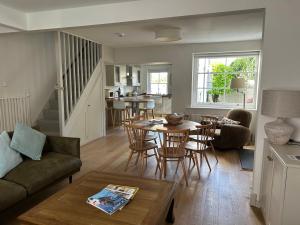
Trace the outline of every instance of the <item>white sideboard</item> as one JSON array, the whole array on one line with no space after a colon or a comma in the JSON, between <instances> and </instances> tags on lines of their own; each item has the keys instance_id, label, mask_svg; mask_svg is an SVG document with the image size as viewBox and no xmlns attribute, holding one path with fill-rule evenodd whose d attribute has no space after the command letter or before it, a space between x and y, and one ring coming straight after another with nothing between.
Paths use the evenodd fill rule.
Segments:
<instances>
[{"instance_id":1,"label":"white sideboard","mask_svg":"<svg viewBox=\"0 0 300 225\"><path fill-rule=\"evenodd\" d=\"M288 145L279 146L270 144L266 138L264 146L263 174L262 179L262 211L265 219L266 225L300 225L300 160L293 160L287 155L296 155L300 156L300 146Z\"/></svg>"}]
</instances>

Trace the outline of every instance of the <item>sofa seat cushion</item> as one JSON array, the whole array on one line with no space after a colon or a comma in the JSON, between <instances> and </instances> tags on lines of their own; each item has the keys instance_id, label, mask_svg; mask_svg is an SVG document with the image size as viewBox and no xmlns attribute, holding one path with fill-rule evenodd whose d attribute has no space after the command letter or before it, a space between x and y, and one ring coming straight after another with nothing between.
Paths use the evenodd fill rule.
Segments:
<instances>
[{"instance_id":1,"label":"sofa seat cushion","mask_svg":"<svg viewBox=\"0 0 300 225\"><path fill-rule=\"evenodd\" d=\"M11 182L5 181L7 180L0 179L0 211L1 211L13 205L21 200L25 199L27 195L25 188L17 184Z\"/></svg>"},{"instance_id":2,"label":"sofa seat cushion","mask_svg":"<svg viewBox=\"0 0 300 225\"><path fill-rule=\"evenodd\" d=\"M45 154L40 161L37 161L28 159L26 160L14 169L7 174L3 179L22 185L26 189L28 194L30 195L38 191L61 178L79 170L81 166L81 160L75 157L59 153L51 152Z\"/></svg>"}]
</instances>

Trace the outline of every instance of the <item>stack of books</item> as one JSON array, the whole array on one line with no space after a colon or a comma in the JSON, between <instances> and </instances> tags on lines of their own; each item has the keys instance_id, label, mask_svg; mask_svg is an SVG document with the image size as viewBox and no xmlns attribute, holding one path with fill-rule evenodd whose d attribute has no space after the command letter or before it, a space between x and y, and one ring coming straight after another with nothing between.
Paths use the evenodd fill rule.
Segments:
<instances>
[{"instance_id":1,"label":"stack of books","mask_svg":"<svg viewBox=\"0 0 300 225\"><path fill-rule=\"evenodd\" d=\"M139 189L138 187L133 187L118 185L109 184L108 186L107 186L99 192L92 196L87 199L87 203L97 208L110 215L111 215L117 211L122 209L135 195Z\"/></svg>"}]
</instances>

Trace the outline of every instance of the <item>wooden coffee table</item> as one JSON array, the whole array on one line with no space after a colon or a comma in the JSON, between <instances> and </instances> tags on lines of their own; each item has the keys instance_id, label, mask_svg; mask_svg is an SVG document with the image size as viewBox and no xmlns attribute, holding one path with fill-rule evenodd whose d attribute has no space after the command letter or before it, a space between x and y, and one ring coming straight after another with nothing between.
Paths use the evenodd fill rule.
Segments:
<instances>
[{"instance_id":1,"label":"wooden coffee table","mask_svg":"<svg viewBox=\"0 0 300 225\"><path fill-rule=\"evenodd\" d=\"M168 222L174 222L173 210L174 204L174 197L176 186L174 182L154 180L137 177L106 173L94 172L90 172L64 189L58 192L19 217L21 224L26 225L90 225L88 224L98 225L160 225L165 223L165 219ZM88 197L98 192L108 184L117 184L131 186L135 186L140 188L133 200L121 210L110 216L104 213L98 209L86 203Z\"/></svg>"}]
</instances>

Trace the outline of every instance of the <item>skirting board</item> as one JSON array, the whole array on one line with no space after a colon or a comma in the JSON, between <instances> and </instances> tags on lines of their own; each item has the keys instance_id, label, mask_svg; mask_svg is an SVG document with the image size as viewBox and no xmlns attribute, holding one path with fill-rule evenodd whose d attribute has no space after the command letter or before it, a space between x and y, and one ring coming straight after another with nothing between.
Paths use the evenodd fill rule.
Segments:
<instances>
[{"instance_id":1,"label":"skirting board","mask_svg":"<svg viewBox=\"0 0 300 225\"><path fill-rule=\"evenodd\" d=\"M251 193L250 196L250 206L256 207L257 208L261 208L261 206L260 201L257 201L257 194L255 193Z\"/></svg>"}]
</instances>

